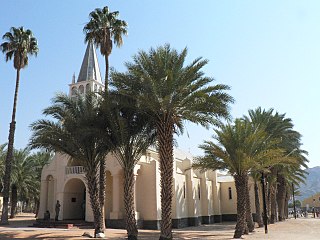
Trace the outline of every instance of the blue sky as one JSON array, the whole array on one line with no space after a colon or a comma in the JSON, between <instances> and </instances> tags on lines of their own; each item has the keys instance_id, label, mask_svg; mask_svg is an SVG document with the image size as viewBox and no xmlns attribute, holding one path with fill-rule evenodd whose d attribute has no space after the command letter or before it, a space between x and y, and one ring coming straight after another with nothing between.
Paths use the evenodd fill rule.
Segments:
<instances>
[{"instance_id":1,"label":"blue sky","mask_svg":"<svg viewBox=\"0 0 320 240\"><path fill-rule=\"evenodd\" d=\"M15 148L25 147L31 134L29 126L32 122L42 117L41 113L44 108L50 105L50 99L58 92L68 92L68 85L71 81L73 73L78 75L85 49L83 27L88 20L89 13L96 8L108 5L111 11L120 11L120 18L127 21L129 26L129 35L124 38L124 45L119 49L114 48L110 60L111 66L121 71L125 61L130 61L132 56L140 49L144 50L168 43L178 50L189 47L188 62L200 56L210 60L204 70L207 75L215 78L216 82L230 85L232 89L229 93L237 100L231 107L232 117L240 117L258 106L267 109L272 108L292 119L296 130L302 134L303 148L309 152L310 167L319 165L318 158L320 151L318 137L320 126L318 122L320 115L318 108L319 103L320 55L320 1L237 1L229 0L219 1L211 0L203 1L179 0L173 1L125 0L111 0L107 1L91 0L46 1L38 0L13 0L2 3L0 11L0 32L1 36L13 26L23 26L32 30L38 39L40 51L37 58L30 58L28 67L22 71L18 105ZM7 141L9 124L11 117L15 77L16 73L11 62L6 63L3 54L0 58L0 144ZM197 147L214 132L192 124L186 124L187 128L184 135L178 138L179 147L196 155L202 153ZM99 58L101 70L104 75L104 60Z\"/></svg>"}]
</instances>

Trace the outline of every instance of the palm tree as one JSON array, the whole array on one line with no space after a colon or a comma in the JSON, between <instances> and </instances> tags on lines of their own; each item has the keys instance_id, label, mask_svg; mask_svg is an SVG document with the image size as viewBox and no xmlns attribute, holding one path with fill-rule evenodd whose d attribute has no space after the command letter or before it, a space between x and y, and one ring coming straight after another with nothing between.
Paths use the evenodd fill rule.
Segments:
<instances>
[{"instance_id":1,"label":"palm tree","mask_svg":"<svg viewBox=\"0 0 320 240\"><path fill-rule=\"evenodd\" d=\"M106 6L101 9L97 8L89 14L90 20L85 26L83 30L85 34L85 42L92 41L96 46L100 48L100 53L104 56L105 60L106 69L105 76L105 94L109 93L108 92L108 86L109 64L109 55L111 54L113 45L112 40L117 45L115 46L120 47L123 43L122 35L127 35L127 24L125 21L117 19L119 15L119 11L110 12L108 7ZM105 161L101 159L100 166L100 200L101 208L104 209L105 193L105 183L106 179L105 172Z\"/></svg>"},{"instance_id":2,"label":"palm tree","mask_svg":"<svg viewBox=\"0 0 320 240\"><path fill-rule=\"evenodd\" d=\"M38 49L37 41L30 29L24 30L23 26L18 28L12 27L11 30L3 35L4 42L0 45L2 51L6 56L6 61L10 61L13 57L14 67L17 71L16 76L16 81L13 106L12 117L9 131L7 157L6 155L5 165L4 186L3 195L4 199L1 220L1 224L9 224L8 219L8 211L9 193L11 173L11 167L13 155L14 142L14 138L16 123L16 112L18 95L20 76L20 70L28 65L28 55L37 55Z\"/></svg>"},{"instance_id":3,"label":"palm tree","mask_svg":"<svg viewBox=\"0 0 320 240\"><path fill-rule=\"evenodd\" d=\"M286 197L289 191L290 196L291 194L291 188L292 184L299 185L300 183L304 183L305 178L307 174L306 170L307 166L308 159L304 156L307 152L298 148L297 148L286 154L295 160L289 165L285 166L279 166L277 169L277 192L276 199L278 206L278 213L279 221L284 221L286 218Z\"/></svg>"},{"instance_id":4,"label":"palm tree","mask_svg":"<svg viewBox=\"0 0 320 240\"><path fill-rule=\"evenodd\" d=\"M134 170L135 166L150 145L154 143L155 138L155 134L154 130L150 128L150 124L149 117L141 112L143 111L138 109L134 101L126 97L115 94L112 94L106 104L106 121L108 121L115 139L114 151L113 152L120 165L121 165L124 171L124 195L125 221L128 238L130 240L136 240L138 236L138 230L135 216L134 189L135 181Z\"/></svg>"},{"instance_id":5,"label":"palm tree","mask_svg":"<svg viewBox=\"0 0 320 240\"><path fill-rule=\"evenodd\" d=\"M184 121L190 121L207 127L211 124L218 124L220 118L229 118L228 104L233 103L233 98L224 92L230 88L222 84L212 85L213 78L205 77L201 69L209 62L199 57L190 64L185 66L185 62L187 54L187 48L180 53L170 47L170 45L166 45L155 49L151 48L149 52L141 51L133 57L133 63L126 63L127 73L113 72L111 76L112 83L118 90L121 94L133 97L141 109L151 118L157 133L157 149L159 153L161 184L161 234L160 239L172 239L172 200L173 194L172 190L173 180L173 137L175 133L182 132L184 127Z\"/></svg>"},{"instance_id":6,"label":"palm tree","mask_svg":"<svg viewBox=\"0 0 320 240\"><path fill-rule=\"evenodd\" d=\"M11 194L11 213L10 218L14 218L16 213L17 201L24 199L29 199L33 196L29 194L35 192L40 186L39 182L36 181L35 176L33 169L33 164L30 158L30 148L23 148L25 149L15 150L14 152L14 156L12 168Z\"/></svg>"},{"instance_id":7,"label":"palm tree","mask_svg":"<svg viewBox=\"0 0 320 240\"><path fill-rule=\"evenodd\" d=\"M260 194L259 187L258 183L261 178L261 174L259 173L251 173L251 176L254 182L254 189L255 201L256 219L257 222L259 227L263 227L263 224L261 211L260 196L259 198Z\"/></svg>"},{"instance_id":8,"label":"palm tree","mask_svg":"<svg viewBox=\"0 0 320 240\"><path fill-rule=\"evenodd\" d=\"M302 155L308 153L305 151L300 149L301 144L300 140L301 136L299 132L293 130L293 124L291 119L285 117L285 114L280 114L272 109L267 110L263 110L259 107L254 110L249 110L249 116L244 116L244 119L251 122L255 126L264 129L268 134L270 139L278 139L278 147L286 150L283 156L287 156L283 161L288 164L277 164L273 166L269 165L271 177L269 175L269 191L271 203L270 204L271 217L270 222L273 223L276 221L276 206L278 201L279 219L281 221L285 219L284 213L285 199L286 194L285 185L285 178L281 172L285 172L290 169L300 169L300 165L306 167L307 159ZM291 163L287 161L291 159ZM297 165L299 167L293 167ZM291 175L295 174L288 174Z\"/></svg>"},{"instance_id":9,"label":"palm tree","mask_svg":"<svg viewBox=\"0 0 320 240\"><path fill-rule=\"evenodd\" d=\"M100 106L100 98L95 94L88 94L84 97L79 96L74 99L62 94L56 96L53 100L53 105L44 110L44 114L52 117L57 121L45 120L39 120L31 125L33 132L30 144L33 148L43 148L47 150L67 154L73 160L78 162L84 166L90 201L94 217L94 221L95 235L104 231L103 213L99 199L99 182L97 172L99 168L99 164L105 157L110 150L110 145L108 141L108 135L95 127L99 122Z\"/></svg>"},{"instance_id":10,"label":"palm tree","mask_svg":"<svg viewBox=\"0 0 320 240\"><path fill-rule=\"evenodd\" d=\"M245 152L252 149L253 142L251 141L257 138L254 134L254 129L246 122L236 120L234 125L229 124L221 126L221 130L215 130L215 135L213 138L219 143L217 144L211 141L206 141L201 145L199 147L204 150L205 156L196 159L195 163L193 164L193 168L199 168L203 170L214 170L221 169L228 170L234 178L236 187L237 197L237 221L234 238L239 238L244 234L246 227L246 189L248 178L248 173L251 168L252 162L251 157L250 159L251 153Z\"/></svg>"},{"instance_id":11,"label":"palm tree","mask_svg":"<svg viewBox=\"0 0 320 240\"><path fill-rule=\"evenodd\" d=\"M278 158L283 155L283 151L274 147L274 143L268 140L268 136L264 131L253 126L250 122L236 119L234 124L221 125L221 130L215 130L215 135L213 138L218 142L206 141L199 147L204 150L205 156L203 157L197 158L193 166L195 168L199 168L203 170L218 170L216 169L228 170L235 180L237 195L237 221L234 238L239 238L246 232L246 218L248 218L248 210L250 206L250 202L248 202L248 175L251 171L255 171L263 167L262 163L269 159Z\"/></svg>"},{"instance_id":12,"label":"palm tree","mask_svg":"<svg viewBox=\"0 0 320 240\"><path fill-rule=\"evenodd\" d=\"M109 57L112 51L113 45L113 41L117 47L121 47L123 43L122 35L127 35L127 22L118 19L119 13L118 11L110 12L108 7L106 6L101 9L97 8L89 14L90 20L85 26L83 30L86 35L85 38L85 42L92 41L96 46L100 48L100 52L105 58L106 71L105 74L105 89L108 90L108 84L109 62Z\"/></svg>"}]
</instances>

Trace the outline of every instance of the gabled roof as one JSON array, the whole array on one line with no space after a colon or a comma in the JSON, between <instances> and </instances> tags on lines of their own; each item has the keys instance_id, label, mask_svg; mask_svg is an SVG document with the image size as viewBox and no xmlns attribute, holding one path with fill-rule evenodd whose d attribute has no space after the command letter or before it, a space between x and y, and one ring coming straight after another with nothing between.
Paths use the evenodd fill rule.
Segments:
<instances>
[{"instance_id":1,"label":"gabled roof","mask_svg":"<svg viewBox=\"0 0 320 240\"><path fill-rule=\"evenodd\" d=\"M87 46L86 50L81 67L77 82L92 80L95 80L101 83L102 83L101 77L100 70L96 53L94 46L90 41Z\"/></svg>"}]
</instances>

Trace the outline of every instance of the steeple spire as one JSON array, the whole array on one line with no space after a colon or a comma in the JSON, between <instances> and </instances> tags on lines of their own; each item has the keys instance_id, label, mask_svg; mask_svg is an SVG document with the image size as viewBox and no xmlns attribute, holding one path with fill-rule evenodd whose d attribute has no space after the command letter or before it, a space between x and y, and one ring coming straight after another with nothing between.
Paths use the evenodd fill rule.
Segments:
<instances>
[{"instance_id":1,"label":"steeple spire","mask_svg":"<svg viewBox=\"0 0 320 240\"><path fill-rule=\"evenodd\" d=\"M75 82L75 72L72 77L72 84L76 83Z\"/></svg>"},{"instance_id":2,"label":"steeple spire","mask_svg":"<svg viewBox=\"0 0 320 240\"><path fill-rule=\"evenodd\" d=\"M92 42L88 42L88 44L86 50L81 67L77 82L79 82L91 80L95 80L102 84L100 71L96 53L94 46Z\"/></svg>"}]
</instances>

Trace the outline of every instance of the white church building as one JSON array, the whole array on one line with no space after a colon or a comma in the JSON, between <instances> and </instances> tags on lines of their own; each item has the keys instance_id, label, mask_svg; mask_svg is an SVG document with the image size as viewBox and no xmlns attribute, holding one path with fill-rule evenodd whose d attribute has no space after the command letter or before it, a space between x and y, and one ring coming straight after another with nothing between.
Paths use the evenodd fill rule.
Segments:
<instances>
[{"instance_id":1,"label":"white church building","mask_svg":"<svg viewBox=\"0 0 320 240\"><path fill-rule=\"evenodd\" d=\"M173 216L173 227L178 228L190 226L236 220L236 191L233 178L229 176L224 176L216 171L201 172L190 168L193 158L191 154L174 149L174 165ZM51 162L43 168L41 178L41 188L39 218L43 218L46 211L50 212L52 218L54 219L55 205L58 199L61 205L59 220L72 220L81 219L89 222L93 222L93 214L90 203L83 167L73 165L68 156L57 153ZM142 156L135 168L135 179L136 177L134 196L136 212L139 228L150 229L160 229L161 213L159 158L157 152L153 149L148 149L146 155ZM105 211L106 226L112 228L124 228L124 201L123 187L124 181L122 168L115 158L110 154L105 158L107 174L106 186ZM82 94L89 91L97 91L104 87L101 76L95 48L90 42L87 47L77 81L74 75L68 91L71 96L78 92ZM251 193L251 203L254 203L253 185L250 189ZM253 207L251 212L255 212Z\"/></svg>"}]
</instances>

